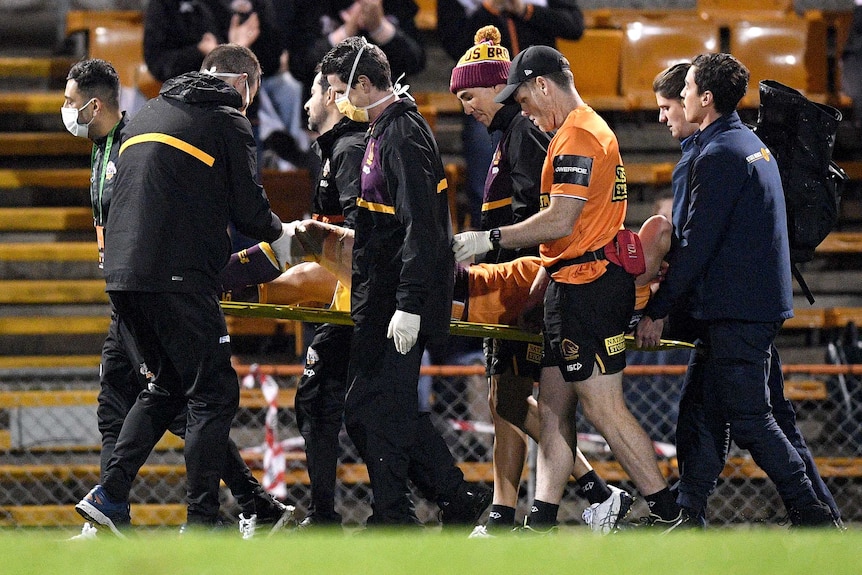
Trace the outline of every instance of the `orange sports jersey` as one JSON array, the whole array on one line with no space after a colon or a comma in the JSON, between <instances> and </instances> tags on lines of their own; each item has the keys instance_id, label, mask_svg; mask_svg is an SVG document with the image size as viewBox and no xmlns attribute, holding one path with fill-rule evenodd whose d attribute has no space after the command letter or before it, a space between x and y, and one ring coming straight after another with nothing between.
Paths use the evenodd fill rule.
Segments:
<instances>
[{"instance_id":1,"label":"orange sports jersey","mask_svg":"<svg viewBox=\"0 0 862 575\"><path fill-rule=\"evenodd\" d=\"M585 201L583 209L575 223L572 233L555 241L543 243L540 248L543 265L547 267L562 259L572 259L607 245L622 227L626 216L627 202L626 178L616 136L603 119L590 106L581 106L570 113L550 143L543 167L541 184L543 209L549 205L551 196L573 198ZM591 282L604 274L608 262L604 260L564 267L552 275L555 280L563 283L582 284Z\"/></svg>"}]
</instances>

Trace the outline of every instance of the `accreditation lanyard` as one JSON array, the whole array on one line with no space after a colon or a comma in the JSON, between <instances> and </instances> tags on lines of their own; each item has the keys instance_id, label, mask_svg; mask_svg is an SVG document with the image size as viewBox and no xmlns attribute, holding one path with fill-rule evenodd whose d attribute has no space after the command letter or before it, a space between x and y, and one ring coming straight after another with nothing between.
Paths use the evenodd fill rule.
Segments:
<instances>
[{"instance_id":1,"label":"accreditation lanyard","mask_svg":"<svg viewBox=\"0 0 862 575\"><path fill-rule=\"evenodd\" d=\"M99 267L103 269L104 261L104 230L102 208L102 199L107 167L110 160L110 155L116 130L119 123L108 134L100 172L99 171L98 194L97 201L93 202L93 206L94 224L96 231L99 256ZM95 160L96 145L94 145L91 154L91 166Z\"/></svg>"}]
</instances>

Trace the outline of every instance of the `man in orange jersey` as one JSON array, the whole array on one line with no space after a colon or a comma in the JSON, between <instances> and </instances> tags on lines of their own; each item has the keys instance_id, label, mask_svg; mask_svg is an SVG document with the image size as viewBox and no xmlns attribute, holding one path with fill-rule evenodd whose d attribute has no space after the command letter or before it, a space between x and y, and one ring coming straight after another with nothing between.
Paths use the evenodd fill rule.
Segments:
<instances>
[{"instance_id":1,"label":"man in orange jersey","mask_svg":"<svg viewBox=\"0 0 862 575\"><path fill-rule=\"evenodd\" d=\"M538 402L541 424L536 495L525 529L547 531L556 527L558 509L572 466L576 444L575 411L580 400L585 415L608 442L613 452L649 504L652 522L668 532L681 524L684 518L656 464L650 440L626 406L622 391L622 372L625 365L625 334L635 305L635 275L641 274L612 262L620 245L616 239L625 219L627 203L626 179L615 134L578 94L568 62L557 50L543 46L533 46L518 55L511 64L506 88L496 98L498 102L516 101L524 114L545 131L558 130L548 148L541 184L543 210L521 223L481 232L465 232L454 237L453 249L459 262L498 247L509 248L539 244L542 263L550 278L544 300L544 355Z\"/></svg>"}]
</instances>

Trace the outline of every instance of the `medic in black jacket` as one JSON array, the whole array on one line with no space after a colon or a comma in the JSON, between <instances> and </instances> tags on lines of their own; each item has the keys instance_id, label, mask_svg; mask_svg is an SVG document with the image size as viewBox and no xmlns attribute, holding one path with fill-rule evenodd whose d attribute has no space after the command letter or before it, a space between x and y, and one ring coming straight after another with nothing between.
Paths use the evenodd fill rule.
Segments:
<instances>
[{"instance_id":1,"label":"medic in black jacket","mask_svg":"<svg viewBox=\"0 0 862 575\"><path fill-rule=\"evenodd\" d=\"M126 418L101 485L78 505L97 519L108 519L127 502L132 482L154 446L176 416L187 408L186 445L188 524L213 525L218 518L220 477L225 465L225 448L239 399L236 373L231 364L230 340L218 299L220 288L219 273L229 260L231 247L226 228L231 220L243 234L272 243L282 236L282 223L272 212L257 176L256 152L249 121L243 114L259 87L261 71L257 59L249 49L229 43L215 48L204 61L205 72L191 72L167 81L158 96L137 113L124 132L106 237L105 272L110 300L126 323L143 360L141 371L149 380Z\"/></svg>"},{"instance_id":2,"label":"medic in black jacket","mask_svg":"<svg viewBox=\"0 0 862 575\"><path fill-rule=\"evenodd\" d=\"M343 424L344 402L348 377L348 362L346 358L351 345L353 326L322 324L316 326L313 341L308 345L303 376L298 385L295 401L297 425L305 441L311 500L300 528L324 525L341 525L342 517L335 509L335 496L340 445L339 435ZM322 132L311 146L321 160L321 171L312 200L313 219L353 229L360 184L360 166L364 151L368 125L342 117L331 129ZM321 95L321 82L316 75L311 100L305 105L309 115L309 128L321 130L321 125L311 126L320 120L319 111L309 108L326 101ZM339 285L333 304L333 310L344 298L339 297L345 288Z\"/></svg>"},{"instance_id":3,"label":"medic in black jacket","mask_svg":"<svg viewBox=\"0 0 862 575\"><path fill-rule=\"evenodd\" d=\"M313 218L325 222L341 225L353 229L356 207L356 193L359 188L359 173L357 161L361 158L365 147L367 124L343 118L329 131L319 136L312 146L321 159L321 174L312 200Z\"/></svg>"},{"instance_id":4,"label":"medic in black jacket","mask_svg":"<svg viewBox=\"0 0 862 575\"><path fill-rule=\"evenodd\" d=\"M355 235L351 310L354 320L387 323L396 309L422 316L420 333L429 337L448 334L455 261L448 246L452 233L448 207L447 184L439 152L429 126L412 101L403 99L388 107L373 124L362 168L362 187Z\"/></svg>"},{"instance_id":5,"label":"medic in black jacket","mask_svg":"<svg viewBox=\"0 0 862 575\"><path fill-rule=\"evenodd\" d=\"M191 72L167 81L158 96L138 112L125 130L112 208L109 217L110 240L105 267L108 291L220 292L219 272L229 261L231 246L226 229L231 220L244 235L271 242L281 236L281 221L270 210L269 203L257 176L255 146L250 124L240 110L249 99L249 95L241 95L222 79L209 73Z\"/></svg>"},{"instance_id":6,"label":"medic in black jacket","mask_svg":"<svg viewBox=\"0 0 862 575\"><path fill-rule=\"evenodd\" d=\"M389 64L381 49L354 36L338 44L321 61L321 71L331 84L340 113L357 121L370 121L370 135L361 167L361 189L357 204L353 256L351 312L355 325L350 357L349 386L345 402L345 426L368 469L373 495L371 524L405 525L417 523L407 484L410 461L440 436L431 426L423 427L419 411L417 384L422 353L429 339L448 334L454 271L446 180L440 154L428 124L411 101L399 98L400 91L392 85ZM484 510L490 497L473 498L479 513ZM459 491L456 499L471 500L471 494Z\"/></svg>"}]
</instances>

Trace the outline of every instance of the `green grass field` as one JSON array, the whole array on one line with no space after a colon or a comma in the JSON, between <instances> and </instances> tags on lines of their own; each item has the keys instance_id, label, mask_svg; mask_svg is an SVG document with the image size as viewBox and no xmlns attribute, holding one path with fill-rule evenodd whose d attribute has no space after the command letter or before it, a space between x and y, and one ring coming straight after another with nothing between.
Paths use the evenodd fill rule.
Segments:
<instances>
[{"instance_id":1,"label":"green grass field","mask_svg":"<svg viewBox=\"0 0 862 575\"><path fill-rule=\"evenodd\" d=\"M543 538L508 537L469 541L464 533L415 532L392 534L285 534L242 542L237 533L180 537L174 533L145 532L125 542L102 532L92 541L64 541L73 531L0 531L0 572L4 574L39 574L64 575L75 573L149 575L298 574L502 574L643 575L668 575L677 573L734 575L738 574L825 575L862 573L862 531L834 532L790 532L784 529L746 528L664 536L628 532L608 537L597 537L582 528Z\"/></svg>"}]
</instances>

